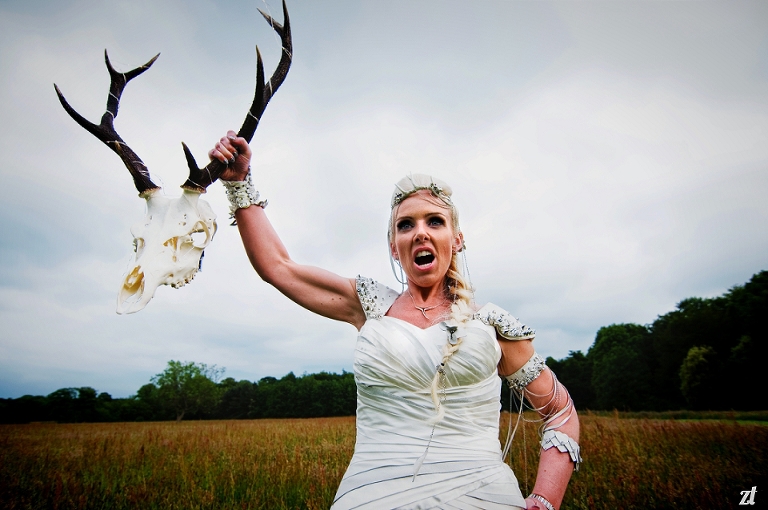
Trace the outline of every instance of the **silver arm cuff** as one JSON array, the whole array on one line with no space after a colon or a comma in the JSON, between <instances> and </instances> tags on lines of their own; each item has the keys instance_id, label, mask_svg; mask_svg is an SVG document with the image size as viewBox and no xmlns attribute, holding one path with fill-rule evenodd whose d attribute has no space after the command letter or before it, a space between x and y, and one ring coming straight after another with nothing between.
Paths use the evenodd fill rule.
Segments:
<instances>
[{"instance_id":1,"label":"silver arm cuff","mask_svg":"<svg viewBox=\"0 0 768 510\"><path fill-rule=\"evenodd\" d=\"M569 454L575 465L575 471L578 471L582 459L580 453L580 446L576 441L566 434L562 432L554 430L549 430L543 433L541 441L541 446L543 450L547 450L555 446L560 452Z\"/></svg>"},{"instance_id":2,"label":"silver arm cuff","mask_svg":"<svg viewBox=\"0 0 768 510\"><path fill-rule=\"evenodd\" d=\"M247 208L253 205L264 208L268 205L267 200L259 200L260 195L253 185L250 170L245 180L241 181L221 181L225 188L227 197L230 203L230 209L231 217L234 217L234 214L238 209Z\"/></svg>"},{"instance_id":3,"label":"silver arm cuff","mask_svg":"<svg viewBox=\"0 0 768 510\"><path fill-rule=\"evenodd\" d=\"M522 390L529 384L539 376L546 366L545 361L541 356L534 352L530 359L517 371L510 375L505 377L508 383L510 388L517 390Z\"/></svg>"}]
</instances>

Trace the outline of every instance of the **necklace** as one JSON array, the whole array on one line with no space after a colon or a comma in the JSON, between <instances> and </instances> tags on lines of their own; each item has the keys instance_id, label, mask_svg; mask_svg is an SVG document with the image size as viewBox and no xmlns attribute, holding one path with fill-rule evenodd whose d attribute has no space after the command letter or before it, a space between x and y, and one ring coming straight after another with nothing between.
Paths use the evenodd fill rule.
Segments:
<instances>
[{"instance_id":1,"label":"necklace","mask_svg":"<svg viewBox=\"0 0 768 510\"><path fill-rule=\"evenodd\" d=\"M409 287L407 290L410 297L412 301L413 306L422 313L426 320L432 320L426 315L426 311L430 311L443 305L446 301L445 299L441 302L436 305L431 306L427 307L420 307L415 304L415 301L411 293Z\"/></svg>"}]
</instances>

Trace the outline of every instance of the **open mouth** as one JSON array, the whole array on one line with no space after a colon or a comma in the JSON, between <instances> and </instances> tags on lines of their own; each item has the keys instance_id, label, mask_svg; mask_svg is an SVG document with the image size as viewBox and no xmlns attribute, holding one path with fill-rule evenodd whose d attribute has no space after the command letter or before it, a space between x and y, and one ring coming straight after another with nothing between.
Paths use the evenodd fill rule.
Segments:
<instances>
[{"instance_id":1,"label":"open mouth","mask_svg":"<svg viewBox=\"0 0 768 510\"><path fill-rule=\"evenodd\" d=\"M433 262L435 258L433 254L425 250L423 250L416 253L414 260L417 266L422 267L427 266Z\"/></svg>"}]
</instances>

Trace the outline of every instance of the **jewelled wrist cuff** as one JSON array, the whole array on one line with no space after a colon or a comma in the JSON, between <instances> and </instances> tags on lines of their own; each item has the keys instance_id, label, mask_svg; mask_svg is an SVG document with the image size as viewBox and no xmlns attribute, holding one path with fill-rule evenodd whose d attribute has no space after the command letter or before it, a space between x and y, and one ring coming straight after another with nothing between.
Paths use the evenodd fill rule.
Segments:
<instances>
[{"instance_id":1,"label":"jewelled wrist cuff","mask_svg":"<svg viewBox=\"0 0 768 510\"><path fill-rule=\"evenodd\" d=\"M230 203L230 209L231 217L234 218L234 214L238 209L247 208L253 205L264 208L268 205L267 200L259 200L260 195L258 191L253 187L250 170L245 180L241 181L221 181L225 188L227 197Z\"/></svg>"},{"instance_id":2,"label":"jewelled wrist cuff","mask_svg":"<svg viewBox=\"0 0 768 510\"><path fill-rule=\"evenodd\" d=\"M549 430L543 433L541 441L541 446L543 450L547 450L555 446L560 452L569 454L573 463L575 464L575 471L578 471L582 459L580 453L580 446L576 441L566 434L562 432L554 430Z\"/></svg>"}]
</instances>

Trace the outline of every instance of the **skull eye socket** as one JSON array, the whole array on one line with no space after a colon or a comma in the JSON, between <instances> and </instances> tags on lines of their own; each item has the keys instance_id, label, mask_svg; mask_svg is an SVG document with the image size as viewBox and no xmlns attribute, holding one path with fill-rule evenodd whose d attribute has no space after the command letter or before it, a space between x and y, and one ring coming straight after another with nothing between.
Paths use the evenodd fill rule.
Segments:
<instances>
[{"instance_id":1,"label":"skull eye socket","mask_svg":"<svg viewBox=\"0 0 768 510\"><path fill-rule=\"evenodd\" d=\"M193 246L197 248L205 248L209 244L210 240L209 232L204 224L198 223L197 229L192 231L190 235L192 239Z\"/></svg>"}]
</instances>

